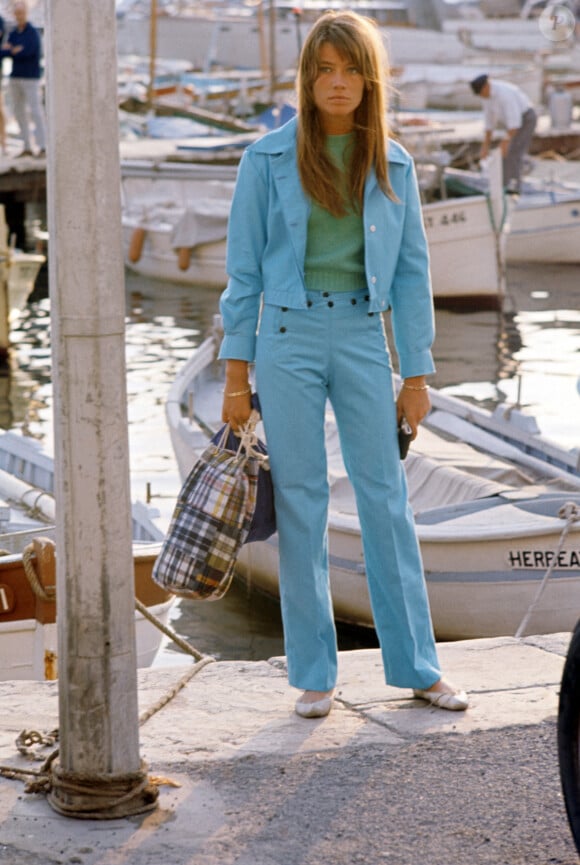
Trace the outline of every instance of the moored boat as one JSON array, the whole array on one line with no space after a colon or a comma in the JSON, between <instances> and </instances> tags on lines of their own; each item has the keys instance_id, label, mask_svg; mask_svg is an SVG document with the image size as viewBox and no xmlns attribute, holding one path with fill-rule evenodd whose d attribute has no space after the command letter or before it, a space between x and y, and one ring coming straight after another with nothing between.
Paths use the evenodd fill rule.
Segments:
<instances>
[{"instance_id":1,"label":"moored boat","mask_svg":"<svg viewBox=\"0 0 580 865\"><path fill-rule=\"evenodd\" d=\"M580 602L580 456L543 439L529 418L502 406L493 414L433 391L433 409L405 463L411 503L414 510L436 634L439 640L514 634L530 610L527 632L540 633L570 630L577 620ZM348 623L372 626L372 618L367 589L359 525L352 489L343 465L333 415L329 409L326 432L329 457L330 506L329 515L330 580L336 619ZM217 341L212 337L200 346L178 376L167 398L167 416L178 466L184 478L207 441L207 431L218 428L223 385L221 365L214 363ZM238 571L251 585L275 596L278 590L276 535L267 541L245 545L238 561ZM537 608L534 602L547 569L552 570Z\"/></svg>"},{"instance_id":2,"label":"moored boat","mask_svg":"<svg viewBox=\"0 0 580 865\"><path fill-rule=\"evenodd\" d=\"M0 592L0 680L56 678L58 668L56 622L54 526L56 513L53 495L53 460L39 448L37 442L12 433L6 433L0 437ZM166 625L176 598L158 587L151 579L152 568L159 552L162 533L149 516L149 509L138 503L133 508L133 554L135 597L149 612ZM135 615L137 663L140 667L151 666L163 642L163 634L147 617L142 610L137 609Z\"/></svg>"},{"instance_id":3,"label":"moored boat","mask_svg":"<svg viewBox=\"0 0 580 865\"><path fill-rule=\"evenodd\" d=\"M511 213L509 231L506 237L506 258L508 262L535 262L580 263L580 185L546 179L527 177L522 181L521 193L514 202ZM485 191L488 185L484 174L457 169L445 169L445 182L451 194L455 196L462 190L470 196L475 190Z\"/></svg>"}]
</instances>

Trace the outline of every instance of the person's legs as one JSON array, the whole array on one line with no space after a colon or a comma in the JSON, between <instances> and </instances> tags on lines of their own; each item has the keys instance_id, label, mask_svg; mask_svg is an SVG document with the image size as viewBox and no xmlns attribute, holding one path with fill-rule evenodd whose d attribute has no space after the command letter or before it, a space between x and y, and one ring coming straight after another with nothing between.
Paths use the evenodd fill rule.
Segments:
<instances>
[{"instance_id":1,"label":"person's legs","mask_svg":"<svg viewBox=\"0 0 580 865\"><path fill-rule=\"evenodd\" d=\"M359 302L356 307L337 309L333 320L330 395L338 424L344 461L355 491L362 534L366 571L376 630L380 643L387 682L393 686L428 689L441 678L419 548L407 492L406 479L398 452L395 403L389 359L380 314L368 315L368 305Z\"/></svg>"},{"instance_id":2,"label":"person's legs","mask_svg":"<svg viewBox=\"0 0 580 865\"><path fill-rule=\"evenodd\" d=\"M34 126L34 133L37 146L40 150L44 151L46 147L46 142L44 112L40 96L40 83L36 78L25 81L24 88L26 95L26 99Z\"/></svg>"},{"instance_id":3,"label":"person's legs","mask_svg":"<svg viewBox=\"0 0 580 865\"><path fill-rule=\"evenodd\" d=\"M314 310L289 310L267 305L263 311L258 338L256 362L256 380L270 459L275 496L280 562L279 582L289 680L291 685L304 690L326 692L335 687L337 671L337 651L334 621L329 585L327 539L328 486L324 436L324 413L327 396L325 350L326 341L318 326Z\"/></svg>"},{"instance_id":4,"label":"person's legs","mask_svg":"<svg viewBox=\"0 0 580 865\"><path fill-rule=\"evenodd\" d=\"M523 160L524 156L528 152L535 129L537 120L537 116L533 109L529 109L524 115L522 121L522 125L511 140L508 152L503 162L503 174L504 186L507 188L513 188L517 191L520 185Z\"/></svg>"},{"instance_id":5,"label":"person's legs","mask_svg":"<svg viewBox=\"0 0 580 865\"><path fill-rule=\"evenodd\" d=\"M30 133L27 112L27 104L25 88L22 83L26 79L10 78L9 83L13 114L20 129L20 133L23 140L25 151L31 151L31 146Z\"/></svg>"}]
</instances>

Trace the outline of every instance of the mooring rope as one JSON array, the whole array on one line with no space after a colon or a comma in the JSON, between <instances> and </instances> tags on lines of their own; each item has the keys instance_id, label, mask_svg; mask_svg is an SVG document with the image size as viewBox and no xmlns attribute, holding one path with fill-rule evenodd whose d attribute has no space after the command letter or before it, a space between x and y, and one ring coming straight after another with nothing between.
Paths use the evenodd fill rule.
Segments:
<instances>
[{"instance_id":1,"label":"mooring rope","mask_svg":"<svg viewBox=\"0 0 580 865\"><path fill-rule=\"evenodd\" d=\"M565 524L560 537L559 543L552 560L545 574L533 600L522 620L514 636L519 639L525 631L532 613L540 600L550 577L557 563L566 538L570 530L575 522L580 521L580 508L573 502L568 502L558 511L558 518L567 520Z\"/></svg>"},{"instance_id":2,"label":"mooring rope","mask_svg":"<svg viewBox=\"0 0 580 865\"><path fill-rule=\"evenodd\" d=\"M135 602L135 606L138 611L181 648L185 652L198 660L208 657L193 647L185 640L180 637L170 626L166 625L157 617L140 601L136 597Z\"/></svg>"}]
</instances>

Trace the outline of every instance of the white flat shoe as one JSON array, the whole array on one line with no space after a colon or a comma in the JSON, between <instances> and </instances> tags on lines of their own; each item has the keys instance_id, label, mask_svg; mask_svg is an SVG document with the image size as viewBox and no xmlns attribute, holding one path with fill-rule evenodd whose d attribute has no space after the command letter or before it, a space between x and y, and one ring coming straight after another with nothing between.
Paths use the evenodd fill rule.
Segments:
<instances>
[{"instance_id":1,"label":"white flat shoe","mask_svg":"<svg viewBox=\"0 0 580 865\"><path fill-rule=\"evenodd\" d=\"M327 716L332 708L334 700L334 692L314 702L305 702L300 699L295 702L295 711L300 717L307 718L318 718Z\"/></svg>"},{"instance_id":2,"label":"white flat shoe","mask_svg":"<svg viewBox=\"0 0 580 865\"><path fill-rule=\"evenodd\" d=\"M433 706L451 711L465 711L469 706L469 701L466 692L462 690L451 692L438 691L415 689L413 692L415 697L425 700L433 705Z\"/></svg>"}]
</instances>

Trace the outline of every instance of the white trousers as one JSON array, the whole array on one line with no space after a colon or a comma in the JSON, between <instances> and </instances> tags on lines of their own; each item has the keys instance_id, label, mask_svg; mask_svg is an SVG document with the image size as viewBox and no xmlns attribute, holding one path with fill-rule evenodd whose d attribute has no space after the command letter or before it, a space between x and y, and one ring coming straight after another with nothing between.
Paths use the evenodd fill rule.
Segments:
<instances>
[{"instance_id":1,"label":"white trousers","mask_svg":"<svg viewBox=\"0 0 580 865\"><path fill-rule=\"evenodd\" d=\"M25 150L31 150L31 132L29 122L29 114L34 124L34 135L37 147L41 150L46 149L46 142L44 112L40 97L40 79L14 78L9 78L13 112L22 136Z\"/></svg>"}]
</instances>

